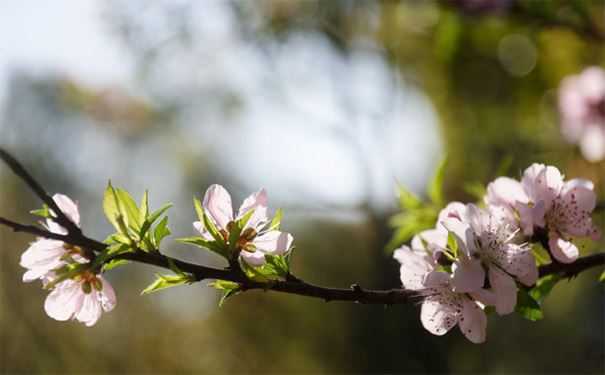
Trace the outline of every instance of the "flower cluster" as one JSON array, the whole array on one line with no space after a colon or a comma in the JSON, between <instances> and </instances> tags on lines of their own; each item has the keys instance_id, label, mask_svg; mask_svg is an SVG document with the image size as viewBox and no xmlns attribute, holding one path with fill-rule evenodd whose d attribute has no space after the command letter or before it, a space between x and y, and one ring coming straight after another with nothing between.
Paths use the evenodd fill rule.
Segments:
<instances>
[{"instance_id":1,"label":"flower cluster","mask_svg":"<svg viewBox=\"0 0 605 375\"><path fill-rule=\"evenodd\" d=\"M566 140L573 144L579 144L583 156L590 161L595 162L605 159L605 70L598 67L589 67L579 74L566 77L561 84L559 91L559 106L561 117L561 130Z\"/></svg>"},{"instance_id":2,"label":"flower cluster","mask_svg":"<svg viewBox=\"0 0 605 375\"><path fill-rule=\"evenodd\" d=\"M195 221L193 225L203 238L209 241L214 241L211 231L207 226L213 226L217 229L225 244L239 250L239 257L248 264L255 267L261 266L266 263L265 255L284 255L292 248L293 236L288 233L280 231L269 225L270 221L268 216L267 195L264 189L250 195L244 200L235 218L232 207L231 196L223 186L214 184L207 189L203 199L202 206L211 222ZM231 239L231 234L234 230L237 222L245 218L246 221L237 233L236 238Z\"/></svg>"},{"instance_id":3,"label":"flower cluster","mask_svg":"<svg viewBox=\"0 0 605 375\"><path fill-rule=\"evenodd\" d=\"M27 269L23 277L23 282L41 281L44 287L51 290L45 301L44 308L49 317L61 321L74 319L88 326L92 326L98 321L103 311L108 312L116 306L116 297L112 286L100 275L95 273L87 267L90 260L84 256L82 249L58 240L39 238L22 254L20 265ZM80 222L80 217L77 205L71 199L64 195L56 194L53 199L62 212L75 224L79 226ZM46 219L46 227L50 232L63 235L68 232L50 217Z\"/></svg>"},{"instance_id":4,"label":"flower cluster","mask_svg":"<svg viewBox=\"0 0 605 375\"><path fill-rule=\"evenodd\" d=\"M546 244L554 261L569 263L574 261L579 255L578 247L572 243L572 238L589 236L596 239L599 234L590 217L595 207L596 198L591 181L576 179L565 181L556 167L534 164L525 170L521 181L505 177L498 178L489 184L484 200L486 207L482 208L473 204L451 203L440 212L435 229L424 231L413 237L410 247L404 246L394 252L394 256L401 264L401 281L404 288L415 292L423 298L421 309L421 320L424 327L434 335L443 335L456 325L471 342L478 343L485 341L487 320L484 308L492 305L498 315L505 315L513 312L517 303L518 284L528 288L536 283L538 276L538 268L531 246L533 242Z\"/></svg>"}]
</instances>

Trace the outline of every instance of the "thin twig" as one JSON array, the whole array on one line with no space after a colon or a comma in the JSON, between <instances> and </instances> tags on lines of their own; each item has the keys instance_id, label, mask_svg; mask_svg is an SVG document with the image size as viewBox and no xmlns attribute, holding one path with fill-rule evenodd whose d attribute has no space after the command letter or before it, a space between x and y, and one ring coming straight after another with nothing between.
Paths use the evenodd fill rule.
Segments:
<instances>
[{"instance_id":1,"label":"thin twig","mask_svg":"<svg viewBox=\"0 0 605 375\"><path fill-rule=\"evenodd\" d=\"M20 177L32 190L53 212L57 216L52 219L55 221L69 232L74 234L81 233L80 228L67 217L61 210L53 199L42 187L25 169L17 160L6 151L0 147L0 157L18 177Z\"/></svg>"}]
</instances>

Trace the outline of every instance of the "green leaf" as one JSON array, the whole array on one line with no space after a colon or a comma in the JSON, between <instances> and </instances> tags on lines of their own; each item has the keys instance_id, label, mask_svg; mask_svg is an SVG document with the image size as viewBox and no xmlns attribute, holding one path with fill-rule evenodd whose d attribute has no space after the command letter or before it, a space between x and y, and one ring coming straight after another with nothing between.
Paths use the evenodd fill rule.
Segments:
<instances>
[{"instance_id":1,"label":"green leaf","mask_svg":"<svg viewBox=\"0 0 605 375\"><path fill-rule=\"evenodd\" d=\"M121 231L120 226L117 221L117 218L120 214L117 197L114 189L110 180L106 189L104 193L103 206L104 212L108 220L114 227L117 231Z\"/></svg>"},{"instance_id":2,"label":"green leaf","mask_svg":"<svg viewBox=\"0 0 605 375\"><path fill-rule=\"evenodd\" d=\"M541 304L544 300L550 293L554 287L557 283L557 282L561 280L561 275L548 275L540 279L536 282L536 286L529 291L529 295L536 301Z\"/></svg>"},{"instance_id":3,"label":"green leaf","mask_svg":"<svg viewBox=\"0 0 605 375\"><path fill-rule=\"evenodd\" d=\"M118 267L129 263L129 261L122 259L113 259L108 262L104 264L103 264L102 268L104 272L107 271L111 270Z\"/></svg>"},{"instance_id":4,"label":"green leaf","mask_svg":"<svg viewBox=\"0 0 605 375\"><path fill-rule=\"evenodd\" d=\"M287 261L284 256L278 255L274 255L266 254L265 259L268 264L272 266L278 276L285 277L289 272L289 266Z\"/></svg>"},{"instance_id":5,"label":"green leaf","mask_svg":"<svg viewBox=\"0 0 605 375\"><path fill-rule=\"evenodd\" d=\"M454 258L458 258L458 250L459 248L457 239L456 235L453 232L449 231L448 232L447 245L450 250L452 251Z\"/></svg>"},{"instance_id":6,"label":"green leaf","mask_svg":"<svg viewBox=\"0 0 605 375\"><path fill-rule=\"evenodd\" d=\"M605 282L605 271L603 271L600 276L599 278L599 282Z\"/></svg>"},{"instance_id":7,"label":"green leaf","mask_svg":"<svg viewBox=\"0 0 605 375\"><path fill-rule=\"evenodd\" d=\"M139 221L140 223L145 223L147 218L149 215L149 205L148 192L146 189L141 200L141 203L139 209Z\"/></svg>"},{"instance_id":8,"label":"green leaf","mask_svg":"<svg viewBox=\"0 0 605 375\"><path fill-rule=\"evenodd\" d=\"M225 241L221 234L219 232L214 223L208 216L205 212L202 211L202 218L204 226L212 236L219 245L223 246L225 245Z\"/></svg>"},{"instance_id":9,"label":"green leaf","mask_svg":"<svg viewBox=\"0 0 605 375\"><path fill-rule=\"evenodd\" d=\"M427 194L431 201L438 206L442 206L445 202L443 194L443 187L447 162L447 157L444 157L439 164L433 177L429 185L427 190Z\"/></svg>"},{"instance_id":10,"label":"green leaf","mask_svg":"<svg viewBox=\"0 0 605 375\"><path fill-rule=\"evenodd\" d=\"M198 216L200 222L203 222L204 220L204 212L203 207L201 201L197 198L195 197L193 198L195 210Z\"/></svg>"},{"instance_id":11,"label":"green leaf","mask_svg":"<svg viewBox=\"0 0 605 375\"><path fill-rule=\"evenodd\" d=\"M533 243L531 247L532 255L533 253L535 260L536 258L537 265L542 265L550 263L551 261L549 253L538 243Z\"/></svg>"},{"instance_id":12,"label":"green leaf","mask_svg":"<svg viewBox=\"0 0 605 375\"><path fill-rule=\"evenodd\" d=\"M142 295L152 293L161 290L177 286L191 283L195 281L194 277L186 274L170 275L163 275L157 274L157 279L141 292Z\"/></svg>"},{"instance_id":13,"label":"green leaf","mask_svg":"<svg viewBox=\"0 0 605 375\"><path fill-rule=\"evenodd\" d=\"M114 190L118 200L118 208L124 219L125 223L127 227L131 227L138 232L141 226L141 222L139 220L139 209L136 203L132 197L127 191L123 189L118 188Z\"/></svg>"},{"instance_id":14,"label":"green leaf","mask_svg":"<svg viewBox=\"0 0 605 375\"><path fill-rule=\"evenodd\" d=\"M46 218L50 218L51 216L49 208L45 203L41 209L39 209L30 211L31 214L42 217Z\"/></svg>"},{"instance_id":15,"label":"green leaf","mask_svg":"<svg viewBox=\"0 0 605 375\"><path fill-rule=\"evenodd\" d=\"M221 307L228 298L240 292L240 285L234 282L223 280L218 280L208 285L215 288L215 289L224 291L224 292L219 302L219 307Z\"/></svg>"},{"instance_id":16,"label":"green leaf","mask_svg":"<svg viewBox=\"0 0 605 375\"><path fill-rule=\"evenodd\" d=\"M275 230L279 230L280 224L281 226L281 221L283 213L282 209L280 208L278 209L277 209L273 218L271 222L268 230L270 231Z\"/></svg>"},{"instance_id":17,"label":"green leaf","mask_svg":"<svg viewBox=\"0 0 605 375\"><path fill-rule=\"evenodd\" d=\"M219 246L216 242L212 241L205 240L204 238L197 236L189 237L176 239L177 242L193 245L201 248L209 250L218 254L222 257L228 258L228 254L223 247Z\"/></svg>"},{"instance_id":18,"label":"green leaf","mask_svg":"<svg viewBox=\"0 0 605 375\"><path fill-rule=\"evenodd\" d=\"M532 321L535 321L543 319L543 313L540 305L524 288L520 288L518 292L516 309L515 310L525 318Z\"/></svg>"},{"instance_id":19,"label":"green leaf","mask_svg":"<svg viewBox=\"0 0 605 375\"><path fill-rule=\"evenodd\" d=\"M169 203L165 204L159 209L155 211L150 215L147 216L142 225L140 231L140 238L144 238L147 232L157 219L163 214L170 208L172 207L172 203Z\"/></svg>"},{"instance_id":20,"label":"green leaf","mask_svg":"<svg viewBox=\"0 0 605 375\"><path fill-rule=\"evenodd\" d=\"M153 243L157 249L158 248L159 248L162 240L166 237L171 234L171 232L168 227L167 225L168 221L168 217L164 217L155 228L154 233L153 239Z\"/></svg>"}]
</instances>

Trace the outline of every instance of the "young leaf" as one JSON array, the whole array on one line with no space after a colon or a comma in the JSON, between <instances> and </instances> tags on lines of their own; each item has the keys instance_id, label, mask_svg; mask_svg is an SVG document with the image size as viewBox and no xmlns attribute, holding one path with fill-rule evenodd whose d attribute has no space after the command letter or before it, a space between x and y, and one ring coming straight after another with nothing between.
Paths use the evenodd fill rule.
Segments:
<instances>
[{"instance_id":1,"label":"young leaf","mask_svg":"<svg viewBox=\"0 0 605 375\"><path fill-rule=\"evenodd\" d=\"M240 292L240 285L234 282L222 280L217 280L214 282L209 284L209 286L213 287L218 290L222 290L224 292L219 302L219 307L222 307L227 298L228 298Z\"/></svg>"},{"instance_id":2,"label":"young leaf","mask_svg":"<svg viewBox=\"0 0 605 375\"><path fill-rule=\"evenodd\" d=\"M156 227L154 231L153 238L153 244L157 248L159 248L162 240L166 237L171 234L170 230L167 226L168 221L168 217L164 217Z\"/></svg>"},{"instance_id":3,"label":"young leaf","mask_svg":"<svg viewBox=\"0 0 605 375\"><path fill-rule=\"evenodd\" d=\"M603 271L600 276L599 278L599 282L605 282L605 271Z\"/></svg>"},{"instance_id":4,"label":"young leaf","mask_svg":"<svg viewBox=\"0 0 605 375\"><path fill-rule=\"evenodd\" d=\"M164 205L159 209L155 211L150 215L147 216L142 225L139 234L140 238L144 238L147 232L158 218L167 210L171 207L172 207L172 203L168 203Z\"/></svg>"},{"instance_id":5,"label":"young leaf","mask_svg":"<svg viewBox=\"0 0 605 375\"><path fill-rule=\"evenodd\" d=\"M145 223L147 218L149 215L149 209L148 192L146 189L141 200L141 203L139 209L139 218L138 218L140 223Z\"/></svg>"},{"instance_id":6,"label":"young leaf","mask_svg":"<svg viewBox=\"0 0 605 375\"><path fill-rule=\"evenodd\" d=\"M212 241L208 241L198 236L192 237L180 238L175 241L196 246L205 249L209 250L216 253L222 257L228 258L228 254L223 247L219 246L216 242Z\"/></svg>"},{"instance_id":7,"label":"young leaf","mask_svg":"<svg viewBox=\"0 0 605 375\"><path fill-rule=\"evenodd\" d=\"M279 255L274 255L266 254L265 257L266 262L274 268L276 272L279 276L284 277L289 273L289 268L287 260L283 256Z\"/></svg>"},{"instance_id":8,"label":"young leaf","mask_svg":"<svg viewBox=\"0 0 605 375\"><path fill-rule=\"evenodd\" d=\"M268 230L270 231L275 230L279 230L283 213L281 208L277 209L273 218L271 222Z\"/></svg>"},{"instance_id":9,"label":"young leaf","mask_svg":"<svg viewBox=\"0 0 605 375\"><path fill-rule=\"evenodd\" d=\"M141 223L139 220L139 209L136 203L132 197L127 191L123 189L118 188L114 189L116 196L118 200L118 208L120 212L124 218L125 223L127 227L131 227L137 231L141 228Z\"/></svg>"},{"instance_id":10,"label":"young leaf","mask_svg":"<svg viewBox=\"0 0 605 375\"><path fill-rule=\"evenodd\" d=\"M427 190L427 194L431 201L436 205L441 206L445 203L443 195L443 187L445 174L447 162L447 158L445 156L439 164L437 168L434 176L429 185Z\"/></svg>"},{"instance_id":11,"label":"young leaf","mask_svg":"<svg viewBox=\"0 0 605 375\"><path fill-rule=\"evenodd\" d=\"M103 265L102 268L104 272L107 271L111 270L118 267L129 263L129 261L122 259L113 259Z\"/></svg>"},{"instance_id":12,"label":"young leaf","mask_svg":"<svg viewBox=\"0 0 605 375\"><path fill-rule=\"evenodd\" d=\"M517 299L517 303L515 311L522 315L525 318L532 321L535 321L543 319L543 313L539 304L524 288L520 288L518 292Z\"/></svg>"},{"instance_id":13,"label":"young leaf","mask_svg":"<svg viewBox=\"0 0 605 375\"><path fill-rule=\"evenodd\" d=\"M157 274L157 279L141 292L142 295L147 294L172 287L181 285L185 284L189 284L196 280L190 275L185 274L171 275L161 275Z\"/></svg>"},{"instance_id":14,"label":"young leaf","mask_svg":"<svg viewBox=\"0 0 605 375\"><path fill-rule=\"evenodd\" d=\"M193 198L195 210L198 216L200 222L202 222L204 221L203 216L204 218L204 212L203 207L201 201L197 198L195 197Z\"/></svg>"},{"instance_id":15,"label":"young leaf","mask_svg":"<svg viewBox=\"0 0 605 375\"><path fill-rule=\"evenodd\" d=\"M536 286L530 290L529 295L536 301L540 304L542 303L544 299L548 296L556 284L557 282L561 280L561 276L557 275L548 275L541 278L536 282Z\"/></svg>"},{"instance_id":16,"label":"young leaf","mask_svg":"<svg viewBox=\"0 0 605 375\"><path fill-rule=\"evenodd\" d=\"M51 216L50 211L47 205L45 203L41 209L39 209L30 211L31 214L42 217L46 218L50 218Z\"/></svg>"},{"instance_id":17,"label":"young leaf","mask_svg":"<svg viewBox=\"0 0 605 375\"><path fill-rule=\"evenodd\" d=\"M449 231L448 232L447 245L450 250L452 251L454 258L458 258L457 252L458 254L458 242L456 236L453 232Z\"/></svg>"},{"instance_id":18,"label":"young leaf","mask_svg":"<svg viewBox=\"0 0 605 375\"><path fill-rule=\"evenodd\" d=\"M108 220L114 227L117 231L121 231L120 226L116 219L120 214L117 201L115 192L110 180L106 189L104 193L103 204L104 212Z\"/></svg>"}]
</instances>

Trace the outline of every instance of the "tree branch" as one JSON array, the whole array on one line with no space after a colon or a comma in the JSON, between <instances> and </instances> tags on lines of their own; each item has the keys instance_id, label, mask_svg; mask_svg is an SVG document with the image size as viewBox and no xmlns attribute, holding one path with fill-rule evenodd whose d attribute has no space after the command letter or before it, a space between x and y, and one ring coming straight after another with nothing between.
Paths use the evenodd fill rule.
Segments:
<instances>
[{"instance_id":1,"label":"tree branch","mask_svg":"<svg viewBox=\"0 0 605 375\"><path fill-rule=\"evenodd\" d=\"M242 291L260 289L321 299L327 301L345 301L366 304L378 304L383 305L402 304L412 302L415 296L413 292L402 289L378 290L369 290L361 288L358 284L353 284L350 289L332 288L313 285L290 275L283 281L258 282L248 279L239 268L230 268L220 269L181 261L162 254L158 251L148 253L138 249L133 252L119 254L110 259L122 259L156 266L167 269L174 265L181 270L194 276L197 282L209 279L218 279L239 283ZM41 237L57 240L80 247L91 252L102 252L107 248L106 244L87 237L79 230L62 234L53 233L45 229L30 225L22 224L0 217L0 224L8 227L17 232L29 233ZM553 274L560 274L568 277L572 277L589 268L605 265L605 252L580 258L571 264L553 263L539 267L539 273L541 277ZM18 162L7 153L0 149L0 157L11 166L12 170L28 184L36 194L52 208L50 202L55 203L36 181L25 170ZM55 205L57 217L62 217L70 222Z\"/></svg>"},{"instance_id":2,"label":"tree branch","mask_svg":"<svg viewBox=\"0 0 605 375\"><path fill-rule=\"evenodd\" d=\"M18 161L2 148L0 148L0 157L18 177L20 177L31 189L53 212L57 216L52 219L55 221L69 232L74 234L81 233L80 228L67 217L61 210L52 198L42 187L25 169Z\"/></svg>"}]
</instances>

